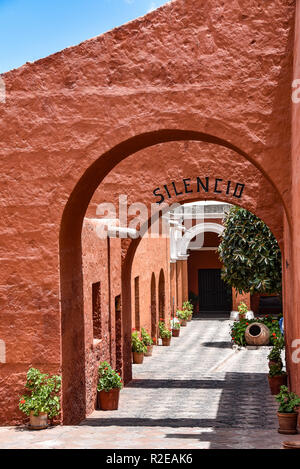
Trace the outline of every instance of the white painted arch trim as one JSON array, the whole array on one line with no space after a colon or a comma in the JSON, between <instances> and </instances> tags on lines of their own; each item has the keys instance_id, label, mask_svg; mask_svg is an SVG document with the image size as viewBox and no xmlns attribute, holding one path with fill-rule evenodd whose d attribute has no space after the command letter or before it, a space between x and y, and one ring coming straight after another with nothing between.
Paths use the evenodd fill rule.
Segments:
<instances>
[{"instance_id":1,"label":"white painted arch trim","mask_svg":"<svg viewBox=\"0 0 300 469\"><path fill-rule=\"evenodd\" d=\"M214 223L200 223L187 230L185 233L180 243L178 255L181 256L187 256L188 247L192 239L196 236L201 233L210 232L216 233L220 235L224 230L224 226L220 224Z\"/></svg>"}]
</instances>

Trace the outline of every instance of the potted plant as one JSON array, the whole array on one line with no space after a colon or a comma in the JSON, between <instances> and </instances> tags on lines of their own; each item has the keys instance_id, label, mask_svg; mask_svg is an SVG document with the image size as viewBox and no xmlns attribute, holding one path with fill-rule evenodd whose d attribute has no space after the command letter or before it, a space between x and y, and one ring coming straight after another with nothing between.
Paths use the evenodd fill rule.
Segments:
<instances>
[{"instance_id":1,"label":"potted plant","mask_svg":"<svg viewBox=\"0 0 300 469\"><path fill-rule=\"evenodd\" d=\"M277 414L279 423L279 427L278 432L284 434L297 434L297 423L298 413L297 408L300 404L300 397L293 392L289 392L287 386L281 386L280 391L275 397L277 401L280 405Z\"/></svg>"},{"instance_id":2,"label":"potted plant","mask_svg":"<svg viewBox=\"0 0 300 469\"><path fill-rule=\"evenodd\" d=\"M239 316L239 320L241 321L246 319L246 313L248 312L248 308L246 304L243 302L241 302L238 307Z\"/></svg>"},{"instance_id":3,"label":"potted plant","mask_svg":"<svg viewBox=\"0 0 300 469\"><path fill-rule=\"evenodd\" d=\"M269 384L272 396L273 395L277 395L280 391L280 387L284 385L287 385L287 376L286 372L282 371L282 366L279 364L275 364L270 366L268 377Z\"/></svg>"},{"instance_id":4,"label":"potted plant","mask_svg":"<svg viewBox=\"0 0 300 469\"><path fill-rule=\"evenodd\" d=\"M160 336L162 340L162 345L165 346L170 346L171 339L172 333L171 334L171 329L168 329L163 321L159 321L159 328Z\"/></svg>"},{"instance_id":5,"label":"potted plant","mask_svg":"<svg viewBox=\"0 0 300 469\"><path fill-rule=\"evenodd\" d=\"M20 398L19 405L20 410L30 417L30 428L35 429L43 429L48 427L48 418L50 419L59 414L60 408L60 400L59 396L61 385L61 376L57 375L52 375L41 373L38 369L30 368L27 373L27 380L25 386L29 394L25 394Z\"/></svg>"},{"instance_id":6,"label":"potted plant","mask_svg":"<svg viewBox=\"0 0 300 469\"><path fill-rule=\"evenodd\" d=\"M132 343L133 363L136 364L142 364L143 362L144 355L147 351L147 347L144 344L142 340L138 335L138 331L133 331L132 334Z\"/></svg>"},{"instance_id":7,"label":"potted plant","mask_svg":"<svg viewBox=\"0 0 300 469\"><path fill-rule=\"evenodd\" d=\"M104 361L105 362L100 363L98 370L98 376L99 376L97 388L98 393L97 394L98 407L103 410L118 410L120 388L122 389L123 384L119 373L114 370L108 362Z\"/></svg>"},{"instance_id":8,"label":"potted plant","mask_svg":"<svg viewBox=\"0 0 300 469\"><path fill-rule=\"evenodd\" d=\"M187 318L188 316L186 311L182 310L177 310L176 314L177 318L180 320L180 324L183 328L184 327L187 325Z\"/></svg>"},{"instance_id":9,"label":"potted plant","mask_svg":"<svg viewBox=\"0 0 300 469\"><path fill-rule=\"evenodd\" d=\"M141 330L141 337L143 342L147 349L147 350L144 354L144 356L149 357L147 356L152 356L153 346L153 339L151 339L151 337L143 327Z\"/></svg>"},{"instance_id":10,"label":"potted plant","mask_svg":"<svg viewBox=\"0 0 300 469\"><path fill-rule=\"evenodd\" d=\"M193 304L189 301L187 301L183 303L183 310L186 311L187 315L187 321L191 321L192 320L193 308Z\"/></svg>"},{"instance_id":11,"label":"potted plant","mask_svg":"<svg viewBox=\"0 0 300 469\"><path fill-rule=\"evenodd\" d=\"M283 346L284 341L280 340L278 340L277 343L274 344L269 354L268 355L269 364L269 368L273 365L280 365L282 370L283 364L281 357L281 353Z\"/></svg>"},{"instance_id":12,"label":"potted plant","mask_svg":"<svg viewBox=\"0 0 300 469\"><path fill-rule=\"evenodd\" d=\"M171 321L172 336L175 337L179 337L180 333L180 322L178 318L173 318Z\"/></svg>"}]
</instances>

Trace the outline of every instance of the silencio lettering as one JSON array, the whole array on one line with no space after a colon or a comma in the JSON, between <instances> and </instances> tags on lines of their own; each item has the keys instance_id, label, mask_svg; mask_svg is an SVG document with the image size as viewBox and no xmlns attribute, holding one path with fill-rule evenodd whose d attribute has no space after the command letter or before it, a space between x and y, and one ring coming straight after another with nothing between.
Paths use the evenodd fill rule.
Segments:
<instances>
[{"instance_id":1,"label":"silencio lettering","mask_svg":"<svg viewBox=\"0 0 300 469\"><path fill-rule=\"evenodd\" d=\"M160 187L155 188L153 191L154 196L160 200L155 201L159 205L166 200L185 194L196 193L209 193L224 194L227 196L232 196L238 199L242 198L245 185L239 182L233 182L230 180L225 180L221 178L201 177L203 178L198 177L194 178L184 178L179 182L172 181L168 184L164 184Z\"/></svg>"}]
</instances>

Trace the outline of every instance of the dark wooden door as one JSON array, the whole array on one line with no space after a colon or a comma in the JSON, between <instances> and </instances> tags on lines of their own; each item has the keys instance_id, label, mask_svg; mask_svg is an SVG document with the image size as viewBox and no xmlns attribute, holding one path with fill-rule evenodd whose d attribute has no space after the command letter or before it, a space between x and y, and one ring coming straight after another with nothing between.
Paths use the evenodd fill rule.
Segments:
<instances>
[{"instance_id":1,"label":"dark wooden door","mask_svg":"<svg viewBox=\"0 0 300 469\"><path fill-rule=\"evenodd\" d=\"M232 308L232 290L221 278L221 269L199 269L198 272L199 298L199 312L230 312Z\"/></svg>"}]
</instances>

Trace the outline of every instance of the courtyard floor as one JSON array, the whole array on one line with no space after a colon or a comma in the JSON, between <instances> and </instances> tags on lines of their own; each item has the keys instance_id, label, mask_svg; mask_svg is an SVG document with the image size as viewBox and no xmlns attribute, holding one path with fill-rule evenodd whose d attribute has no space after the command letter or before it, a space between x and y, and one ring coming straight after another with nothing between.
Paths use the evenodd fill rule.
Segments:
<instances>
[{"instance_id":1,"label":"courtyard floor","mask_svg":"<svg viewBox=\"0 0 300 469\"><path fill-rule=\"evenodd\" d=\"M276 413L277 407L274 397L270 393L267 378L267 360L268 348L253 350L232 350L229 340L230 321L219 319L195 319L186 327L181 329L181 337L172 339L171 347L158 346L154 348L153 356L145 358L143 365L133 365L134 380L121 392L119 410L111 412L96 411L78 426L57 426L41 431L31 431L21 427L0 427L0 448L43 448L48 449L52 448L161 449L280 449L284 440L300 440L300 435L286 436L278 434Z\"/></svg>"}]
</instances>

